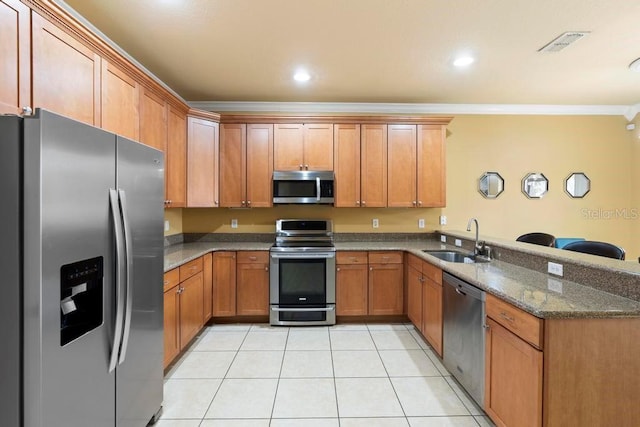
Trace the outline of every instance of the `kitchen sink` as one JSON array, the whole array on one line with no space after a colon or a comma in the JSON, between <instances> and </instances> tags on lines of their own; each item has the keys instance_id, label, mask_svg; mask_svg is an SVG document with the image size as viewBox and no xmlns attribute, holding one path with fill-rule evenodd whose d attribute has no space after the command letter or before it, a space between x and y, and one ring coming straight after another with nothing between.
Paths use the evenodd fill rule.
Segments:
<instances>
[{"instance_id":1,"label":"kitchen sink","mask_svg":"<svg viewBox=\"0 0 640 427\"><path fill-rule=\"evenodd\" d=\"M439 259L447 262L460 263L472 263L489 262L489 259L484 257L478 256L472 253L452 250L422 250L426 253Z\"/></svg>"}]
</instances>

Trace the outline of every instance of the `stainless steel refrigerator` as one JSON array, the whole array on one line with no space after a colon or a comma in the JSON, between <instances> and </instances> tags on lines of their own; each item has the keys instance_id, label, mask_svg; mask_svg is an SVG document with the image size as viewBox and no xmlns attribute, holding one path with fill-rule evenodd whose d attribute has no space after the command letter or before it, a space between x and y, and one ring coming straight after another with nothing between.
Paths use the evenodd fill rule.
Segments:
<instances>
[{"instance_id":1,"label":"stainless steel refrigerator","mask_svg":"<svg viewBox=\"0 0 640 427\"><path fill-rule=\"evenodd\" d=\"M2 345L0 369L0 425L32 427L143 427L161 410L163 379L163 301L162 297L164 160L161 152L97 128L38 109L33 117L0 116L0 225L0 269L2 280L0 299L0 341Z\"/></svg>"}]
</instances>

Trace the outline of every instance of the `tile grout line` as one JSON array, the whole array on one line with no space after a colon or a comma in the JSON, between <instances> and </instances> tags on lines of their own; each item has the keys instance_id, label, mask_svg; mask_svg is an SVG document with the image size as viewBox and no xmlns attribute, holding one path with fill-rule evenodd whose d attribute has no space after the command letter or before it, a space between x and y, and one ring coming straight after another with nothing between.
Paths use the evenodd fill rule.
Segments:
<instances>
[{"instance_id":1,"label":"tile grout line","mask_svg":"<svg viewBox=\"0 0 640 427\"><path fill-rule=\"evenodd\" d=\"M286 338L281 361L275 390L271 413L269 419L269 425L271 425L274 416L275 406L277 401L278 391L284 363L284 360L286 356L287 346L289 339L290 331L290 327L287 327L287 338Z\"/></svg>"},{"instance_id":2,"label":"tile grout line","mask_svg":"<svg viewBox=\"0 0 640 427\"><path fill-rule=\"evenodd\" d=\"M328 331L329 339L329 351L331 363L332 372L332 376L334 388L334 392L336 404L336 410L338 425L338 427L341 425L340 412L338 400L337 386L336 382L335 367L333 355L333 352L331 336L331 331L329 327Z\"/></svg>"}]
</instances>

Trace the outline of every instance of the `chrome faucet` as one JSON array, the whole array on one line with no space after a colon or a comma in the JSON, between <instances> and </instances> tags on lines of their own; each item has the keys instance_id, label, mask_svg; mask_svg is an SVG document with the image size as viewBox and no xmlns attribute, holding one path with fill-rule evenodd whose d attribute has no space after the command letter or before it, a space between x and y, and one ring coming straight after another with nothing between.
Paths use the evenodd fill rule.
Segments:
<instances>
[{"instance_id":1,"label":"chrome faucet","mask_svg":"<svg viewBox=\"0 0 640 427\"><path fill-rule=\"evenodd\" d=\"M476 227L474 251L475 256L476 255L481 255L485 247L484 242L479 242L479 227L478 220L475 218L471 218L468 222L466 231L470 232L471 230L471 226L472 222L474 222Z\"/></svg>"}]
</instances>

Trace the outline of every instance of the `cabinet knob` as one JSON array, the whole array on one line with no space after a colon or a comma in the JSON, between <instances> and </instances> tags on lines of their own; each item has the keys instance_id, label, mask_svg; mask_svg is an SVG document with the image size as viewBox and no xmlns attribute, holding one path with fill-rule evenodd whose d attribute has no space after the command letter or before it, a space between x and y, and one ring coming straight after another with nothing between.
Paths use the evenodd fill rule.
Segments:
<instances>
[{"instance_id":1,"label":"cabinet knob","mask_svg":"<svg viewBox=\"0 0 640 427\"><path fill-rule=\"evenodd\" d=\"M422 206L422 202L420 201L418 201L418 206Z\"/></svg>"},{"instance_id":2,"label":"cabinet knob","mask_svg":"<svg viewBox=\"0 0 640 427\"><path fill-rule=\"evenodd\" d=\"M369 270L372 271L373 269L373 267L370 267Z\"/></svg>"},{"instance_id":3,"label":"cabinet knob","mask_svg":"<svg viewBox=\"0 0 640 427\"><path fill-rule=\"evenodd\" d=\"M269 271L269 268L267 267L265 267L265 271Z\"/></svg>"},{"instance_id":4,"label":"cabinet knob","mask_svg":"<svg viewBox=\"0 0 640 427\"><path fill-rule=\"evenodd\" d=\"M33 113L33 109L29 106L26 106L22 107L22 114L25 115L32 115Z\"/></svg>"},{"instance_id":5,"label":"cabinet knob","mask_svg":"<svg viewBox=\"0 0 640 427\"><path fill-rule=\"evenodd\" d=\"M218 205L219 203L218 199L217 201L216 199L214 202L215 205Z\"/></svg>"},{"instance_id":6,"label":"cabinet knob","mask_svg":"<svg viewBox=\"0 0 640 427\"><path fill-rule=\"evenodd\" d=\"M356 206L359 206L360 205L360 201L356 201Z\"/></svg>"},{"instance_id":7,"label":"cabinet knob","mask_svg":"<svg viewBox=\"0 0 640 427\"><path fill-rule=\"evenodd\" d=\"M251 205L251 201L248 200L247 202L247 206L250 206Z\"/></svg>"},{"instance_id":8,"label":"cabinet knob","mask_svg":"<svg viewBox=\"0 0 640 427\"><path fill-rule=\"evenodd\" d=\"M338 267L337 266L336 271L340 271L340 267Z\"/></svg>"},{"instance_id":9,"label":"cabinet knob","mask_svg":"<svg viewBox=\"0 0 640 427\"><path fill-rule=\"evenodd\" d=\"M309 168L308 164L305 164L305 169L308 170Z\"/></svg>"},{"instance_id":10,"label":"cabinet knob","mask_svg":"<svg viewBox=\"0 0 640 427\"><path fill-rule=\"evenodd\" d=\"M304 169L303 168L303 164L300 164L299 167L300 170Z\"/></svg>"},{"instance_id":11,"label":"cabinet knob","mask_svg":"<svg viewBox=\"0 0 640 427\"><path fill-rule=\"evenodd\" d=\"M361 203L362 206L365 206L366 204L365 200L364 202L363 200Z\"/></svg>"},{"instance_id":12,"label":"cabinet knob","mask_svg":"<svg viewBox=\"0 0 640 427\"><path fill-rule=\"evenodd\" d=\"M416 206L416 201L414 201L416 200L412 201L413 206Z\"/></svg>"},{"instance_id":13,"label":"cabinet knob","mask_svg":"<svg viewBox=\"0 0 640 427\"><path fill-rule=\"evenodd\" d=\"M243 199L241 202L242 207L243 206L245 205L245 201Z\"/></svg>"}]
</instances>

